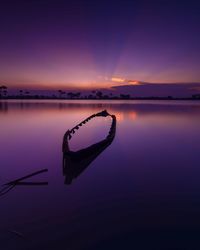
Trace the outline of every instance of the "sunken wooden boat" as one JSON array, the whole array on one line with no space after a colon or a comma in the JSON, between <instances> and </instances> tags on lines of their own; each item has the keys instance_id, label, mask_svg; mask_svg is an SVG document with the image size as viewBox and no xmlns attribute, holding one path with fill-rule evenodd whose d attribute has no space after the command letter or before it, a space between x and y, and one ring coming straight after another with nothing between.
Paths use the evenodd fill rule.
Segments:
<instances>
[{"instance_id":1,"label":"sunken wooden boat","mask_svg":"<svg viewBox=\"0 0 200 250\"><path fill-rule=\"evenodd\" d=\"M81 122L70 130L66 131L65 135L64 133L62 148L63 154L63 174L65 177L65 184L71 184L72 180L77 177L89 166L91 162L109 146L112 142L115 136L116 130L116 119L115 115L113 115L109 114L106 110L104 110L100 112L92 115L87 118L83 121ZM105 117L109 116L112 120L111 126L108 134L105 139L102 140L97 143L93 144L90 146L77 151L72 151L69 146L69 142L75 132L82 126L88 122L92 119L96 117L101 117L99 116Z\"/></svg>"}]
</instances>

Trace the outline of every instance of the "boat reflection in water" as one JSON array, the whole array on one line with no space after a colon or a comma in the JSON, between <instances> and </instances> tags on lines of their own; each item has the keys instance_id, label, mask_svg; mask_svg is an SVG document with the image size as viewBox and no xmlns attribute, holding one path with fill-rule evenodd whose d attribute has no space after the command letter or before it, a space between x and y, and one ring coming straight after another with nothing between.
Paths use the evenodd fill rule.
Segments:
<instances>
[{"instance_id":1,"label":"boat reflection in water","mask_svg":"<svg viewBox=\"0 0 200 250\"><path fill-rule=\"evenodd\" d=\"M91 162L109 146L112 142L115 136L116 128L116 119L115 115L110 115L106 110L103 110L103 111L92 115L86 119L70 130L67 131L64 135L62 148L63 154L63 174L65 177L65 184L71 184L72 180L77 177L89 166ZM100 116L105 117L110 116L112 119L112 123L109 132L107 136L104 140L102 140L97 143L93 144L86 148L79 150L75 152L70 150L69 145L69 141L72 137L73 134L82 126L90 120L95 117L102 117Z\"/></svg>"}]
</instances>

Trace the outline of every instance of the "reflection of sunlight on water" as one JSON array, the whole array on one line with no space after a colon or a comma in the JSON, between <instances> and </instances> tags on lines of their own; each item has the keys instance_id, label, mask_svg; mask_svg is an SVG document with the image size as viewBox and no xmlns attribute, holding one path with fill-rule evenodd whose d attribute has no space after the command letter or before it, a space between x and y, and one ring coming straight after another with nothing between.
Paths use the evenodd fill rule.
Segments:
<instances>
[{"instance_id":1,"label":"reflection of sunlight on water","mask_svg":"<svg viewBox=\"0 0 200 250\"><path fill-rule=\"evenodd\" d=\"M118 112L117 114L115 111L115 115L118 123L119 122L120 122L124 120L124 113L119 112L121 113Z\"/></svg>"},{"instance_id":2,"label":"reflection of sunlight on water","mask_svg":"<svg viewBox=\"0 0 200 250\"><path fill-rule=\"evenodd\" d=\"M131 120L136 120L137 116L137 113L133 111L132 111L128 113L128 118Z\"/></svg>"},{"instance_id":3,"label":"reflection of sunlight on water","mask_svg":"<svg viewBox=\"0 0 200 250\"><path fill-rule=\"evenodd\" d=\"M137 116L137 113L134 111L130 111L126 112L112 112L115 114L117 121L117 122L121 122L128 119L129 120L136 120Z\"/></svg>"}]
</instances>

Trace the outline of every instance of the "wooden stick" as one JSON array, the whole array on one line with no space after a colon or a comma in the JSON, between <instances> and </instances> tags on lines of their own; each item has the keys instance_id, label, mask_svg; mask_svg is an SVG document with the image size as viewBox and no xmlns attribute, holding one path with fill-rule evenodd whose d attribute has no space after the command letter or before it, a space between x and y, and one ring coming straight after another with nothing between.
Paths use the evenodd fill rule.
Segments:
<instances>
[{"instance_id":1,"label":"wooden stick","mask_svg":"<svg viewBox=\"0 0 200 250\"><path fill-rule=\"evenodd\" d=\"M47 170L49 169L44 169L33 173L20 178L13 181L9 182L3 185L10 185L15 184L21 181L22 180L26 179L39 174L45 172L49 171Z\"/></svg>"}]
</instances>

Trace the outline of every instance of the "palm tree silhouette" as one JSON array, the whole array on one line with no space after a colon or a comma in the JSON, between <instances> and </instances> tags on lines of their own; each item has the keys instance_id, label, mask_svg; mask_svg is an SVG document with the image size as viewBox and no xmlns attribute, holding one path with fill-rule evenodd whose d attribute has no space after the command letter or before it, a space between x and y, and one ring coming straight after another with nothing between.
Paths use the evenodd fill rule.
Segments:
<instances>
[{"instance_id":1,"label":"palm tree silhouette","mask_svg":"<svg viewBox=\"0 0 200 250\"><path fill-rule=\"evenodd\" d=\"M6 97L7 95L7 88L4 84L3 86L0 86L0 97Z\"/></svg>"}]
</instances>

